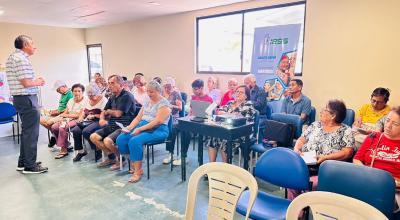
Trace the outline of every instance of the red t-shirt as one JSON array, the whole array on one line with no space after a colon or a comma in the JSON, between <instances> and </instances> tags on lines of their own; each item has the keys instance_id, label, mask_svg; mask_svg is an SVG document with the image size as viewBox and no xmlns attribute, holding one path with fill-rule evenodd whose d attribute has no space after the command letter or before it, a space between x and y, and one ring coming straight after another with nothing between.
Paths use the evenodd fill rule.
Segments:
<instances>
[{"instance_id":1,"label":"red t-shirt","mask_svg":"<svg viewBox=\"0 0 400 220\"><path fill-rule=\"evenodd\" d=\"M232 97L232 93L231 91L227 91L223 96L220 103L220 106L223 106L225 105L230 101L235 99Z\"/></svg>"},{"instance_id":2,"label":"red t-shirt","mask_svg":"<svg viewBox=\"0 0 400 220\"><path fill-rule=\"evenodd\" d=\"M400 140L391 140L387 138L383 135L378 147L376 147L378 141L381 133L376 133L376 135L371 135L367 137L356 154L354 159L359 160L366 166L370 166L372 161L373 155L376 154L373 166L375 168L381 169L389 172L396 178L400 178Z\"/></svg>"}]
</instances>

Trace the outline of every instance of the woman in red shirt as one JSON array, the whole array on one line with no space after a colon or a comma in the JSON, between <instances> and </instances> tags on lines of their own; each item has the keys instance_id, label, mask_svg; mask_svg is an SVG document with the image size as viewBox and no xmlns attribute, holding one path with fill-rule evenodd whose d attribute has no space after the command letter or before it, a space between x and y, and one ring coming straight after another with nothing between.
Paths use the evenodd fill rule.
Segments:
<instances>
[{"instance_id":1,"label":"woman in red shirt","mask_svg":"<svg viewBox=\"0 0 400 220\"><path fill-rule=\"evenodd\" d=\"M373 133L367 137L356 154L353 160L355 164L368 166L380 169L387 171L392 174L396 181L396 186L398 190L400 187L400 119L400 106L392 108L386 119L383 133L377 132L378 133ZM400 195L398 191L395 197L398 205L400 201Z\"/></svg>"}]
</instances>

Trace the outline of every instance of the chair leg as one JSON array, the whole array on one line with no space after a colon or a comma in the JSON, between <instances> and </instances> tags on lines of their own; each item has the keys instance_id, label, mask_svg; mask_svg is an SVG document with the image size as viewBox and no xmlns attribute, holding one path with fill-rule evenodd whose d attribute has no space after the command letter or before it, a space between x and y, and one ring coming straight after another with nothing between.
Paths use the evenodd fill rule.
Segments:
<instances>
[{"instance_id":1,"label":"chair leg","mask_svg":"<svg viewBox=\"0 0 400 220\"><path fill-rule=\"evenodd\" d=\"M149 165L150 167L149 160L150 160L149 155L149 147L151 146L147 145L146 146L147 157L146 155L147 159L147 179L151 178L150 177L150 170Z\"/></svg>"},{"instance_id":2,"label":"chair leg","mask_svg":"<svg viewBox=\"0 0 400 220\"><path fill-rule=\"evenodd\" d=\"M152 158L152 164L154 164L154 145L151 145L152 154L151 152Z\"/></svg>"},{"instance_id":3,"label":"chair leg","mask_svg":"<svg viewBox=\"0 0 400 220\"><path fill-rule=\"evenodd\" d=\"M12 131L13 137L13 141L15 141L15 136L14 125L14 121L12 124Z\"/></svg>"},{"instance_id":4,"label":"chair leg","mask_svg":"<svg viewBox=\"0 0 400 220\"><path fill-rule=\"evenodd\" d=\"M239 164L237 165L241 166L241 154L242 156L241 152L241 148L240 147L238 148L239 154L238 162Z\"/></svg>"},{"instance_id":5,"label":"chair leg","mask_svg":"<svg viewBox=\"0 0 400 220\"><path fill-rule=\"evenodd\" d=\"M173 154L171 151L170 155L171 159L170 157L171 161L170 166L171 172L173 171Z\"/></svg>"},{"instance_id":6,"label":"chair leg","mask_svg":"<svg viewBox=\"0 0 400 220\"><path fill-rule=\"evenodd\" d=\"M122 159L123 157L121 153L120 155L119 161L120 163L120 171L124 170L123 169L123 164Z\"/></svg>"},{"instance_id":7,"label":"chair leg","mask_svg":"<svg viewBox=\"0 0 400 220\"><path fill-rule=\"evenodd\" d=\"M177 145L176 149L176 153L179 158L179 138L180 140L179 135L179 131L177 131L176 138L176 147Z\"/></svg>"}]
</instances>

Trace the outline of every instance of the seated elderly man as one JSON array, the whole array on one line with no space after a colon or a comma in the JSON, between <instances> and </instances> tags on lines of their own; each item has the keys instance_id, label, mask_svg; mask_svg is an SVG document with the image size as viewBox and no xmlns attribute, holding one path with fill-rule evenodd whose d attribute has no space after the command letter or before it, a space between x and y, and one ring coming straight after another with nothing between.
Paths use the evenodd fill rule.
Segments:
<instances>
[{"instance_id":1,"label":"seated elderly man","mask_svg":"<svg viewBox=\"0 0 400 220\"><path fill-rule=\"evenodd\" d=\"M159 141L164 140L169 136L168 121L171 113L170 102L161 95L162 89L158 82L153 80L148 83L147 92L149 99L145 100L140 111L133 121L124 129L121 131L125 132L117 137L117 144L121 154L130 154L131 167L134 169L130 171L133 175L128 181L134 183L140 181L141 177L143 174L142 166L143 154L143 145L150 141Z\"/></svg>"},{"instance_id":2,"label":"seated elderly man","mask_svg":"<svg viewBox=\"0 0 400 220\"><path fill-rule=\"evenodd\" d=\"M116 123L117 121L125 126L129 124L133 119L136 107L133 95L129 92L123 89L124 81L122 77L117 75L111 75L108 79L109 88L113 95L109 99L106 105L100 115L99 124L102 128L98 130L94 133L90 135L90 140L95 144L97 148L103 151L108 157L108 158L99 164L99 167L105 167L116 163L118 159L118 150L115 144L116 139L121 132ZM113 170L119 168L118 164L112 167Z\"/></svg>"},{"instance_id":3,"label":"seated elderly man","mask_svg":"<svg viewBox=\"0 0 400 220\"><path fill-rule=\"evenodd\" d=\"M354 146L354 138L350 127L342 123L346 116L346 106L341 100L330 100L326 106L320 111L320 120L313 123L309 126L297 141L293 150L301 155L304 152L315 152L317 156L317 165L321 164L324 160L340 160L344 161L350 159L353 154ZM302 192L294 190L288 190L288 198L293 199ZM318 182L317 176L311 176L309 181L313 182L313 190L315 190Z\"/></svg>"},{"instance_id":4,"label":"seated elderly man","mask_svg":"<svg viewBox=\"0 0 400 220\"><path fill-rule=\"evenodd\" d=\"M302 94L303 83L302 80L298 79L293 79L289 82L289 86L288 90L290 94L290 95L286 97L283 101L281 111L282 113L299 115L303 123L307 121L311 111L311 100L306 96Z\"/></svg>"},{"instance_id":5,"label":"seated elderly man","mask_svg":"<svg viewBox=\"0 0 400 220\"><path fill-rule=\"evenodd\" d=\"M252 102L255 108L259 111L260 115L266 115L267 107L267 102L266 97L267 99L267 93L261 88L256 84L256 78L254 74L247 74L243 79L244 84L250 89L250 99Z\"/></svg>"},{"instance_id":6,"label":"seated elderly man","mask_svg":"<svg viewBox=\"0 0 400 220\"><path fill-rule=\"evenodd\" d=\"M64 112L67 106L68 101L73 98L73 94L71 90L67 87L66 83L60 80L57 80L54 84L54 88L61 96L59 102L58 108L54 110L50 110L48 114L48 116L42 116L40 119L40 124L49 130L50 130L52 125L60 120L60 118L55 116L57 116ZM56 138L52 135L49 142L48 147L53 147L56 143Z\"/></svg>"}]
</instances>

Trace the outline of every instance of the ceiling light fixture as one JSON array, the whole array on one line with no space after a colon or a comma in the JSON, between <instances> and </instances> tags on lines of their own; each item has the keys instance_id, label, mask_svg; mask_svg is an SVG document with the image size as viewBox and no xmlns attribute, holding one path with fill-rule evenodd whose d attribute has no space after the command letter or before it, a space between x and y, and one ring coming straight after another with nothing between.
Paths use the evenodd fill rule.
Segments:
<instances>
[{"instance_id":1,"label":"ceiling light fixture","mask_svg":"<svg viewBox=\"0 0 400 220\"><path fill-rule=\"evenodd\" d=\"M156 6L160 6L161 4L157 2L153 1L148 2L149 5Z\"/></svg>"},{"instance_id":2,"label":"ceiling light fixture","mask_svg":"<svg viewBox=\"0 0 400 220\"><path fill-rule=\"evenodd\" d=\"M4 14L4 10L0 10L0 15L3 15Z\"/></svg>"}]
</instances>

